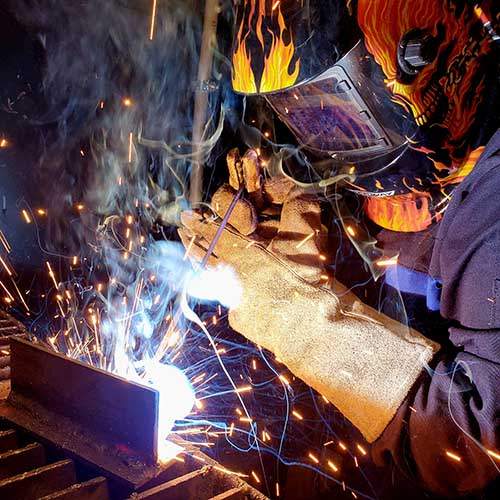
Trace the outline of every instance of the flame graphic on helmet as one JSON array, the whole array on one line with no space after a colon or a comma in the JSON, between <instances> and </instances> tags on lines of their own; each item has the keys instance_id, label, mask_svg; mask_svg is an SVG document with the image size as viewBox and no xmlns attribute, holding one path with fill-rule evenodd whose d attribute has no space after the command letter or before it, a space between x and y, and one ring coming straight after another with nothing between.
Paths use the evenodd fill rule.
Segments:
<instances>
[{"instance_id":1,"label":"flame graphic on helmet","mask_svg":"<svg viewBox=\"0 0 500 500\"><path fill-rule=\"evenodd\" d=\"M300 59L296 59L292 65L295 54L295 47L292 34L288 28L281 10L280 0L273 1L263 0L249 0L248 16L243 14L237 36L237 44L233 54L232 62L233 70L232 83L234 91L250 94L261 92L270 92L280 90L292 86L297 80L300 70ZM262 49L263 69L260 79L255 75L252 63L252 57L247 43L250 35L256 36ZM270 48L266 47L265 40L265 31L271 36ZM278 24L277 34L270 27L272 22L277 20ZM285 35L288 35L289 42L285 42Z\"/></svg>"}]
</instances>

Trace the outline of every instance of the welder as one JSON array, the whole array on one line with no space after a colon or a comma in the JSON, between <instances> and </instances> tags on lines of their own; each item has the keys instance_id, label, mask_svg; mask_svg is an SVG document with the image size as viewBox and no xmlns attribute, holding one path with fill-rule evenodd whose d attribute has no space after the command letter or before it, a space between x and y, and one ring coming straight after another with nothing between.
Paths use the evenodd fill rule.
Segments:
<instances>
[{"instance_id":1,"label":"welder","mask_svg":"<svg viewBox=\"0 0 500 500\"><path fill-rule=\"evenodd\" d=\"M498 432L500 361L500 137L498 130L498 5L488 1L476 3L463 0L311 0L307 2L263 0L235 1L235 34L232 56L232 84L234 92L248 96L263 95L282 123L294 134L298 148L281 148L282 178L261 178L259 152L251 149L241 159L235 150L229 154L230 180L215 195L211 206L222 217L235 191L244 184L248 195L240 201L211 258L211 265L229 264L236 271L243 289L242 303L228 313L231 326L256 344L269 350L296 375L332 402L368 440L376 464L394 463L416 476L431 492L451 496L481 491L498 478L500 446ZM431 327L415 330L362 303L347 289L325 271L324 232L318 194L330 192L333 185L359 197L369 226L377 228L377 244L368 244L363 227L344 214L343 229L375 275L383 269L386 290L407 299L408 317L427 315ZM183 214L182 241L196 241L190 255L203 256L219 226L195 213ZM274 228L266 213L282 203L280 222ZM426 306L412 311L419 298Z\"/></svg>"}]
</instances>

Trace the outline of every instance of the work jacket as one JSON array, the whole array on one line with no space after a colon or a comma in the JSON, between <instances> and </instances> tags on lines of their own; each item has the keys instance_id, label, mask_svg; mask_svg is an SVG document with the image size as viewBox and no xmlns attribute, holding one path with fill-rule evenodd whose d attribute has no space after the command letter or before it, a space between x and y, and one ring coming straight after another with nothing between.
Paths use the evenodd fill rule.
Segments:
<instances>
[{"instance_id":1,"label":"work jacket","mask_svg":"<svg viewBox=\"0 0 500 500\"><path fill-rule=\"evenodd\" d=\"M500 130L489 142L474 169L455 190L442 220L424 233L405 235L384 231L380 236L381 243L389 250L399 252L398 266L388 272L386 285L399 293L414 306L423 302L424 307L409 307L407 311L409 323L444 346L423 373L392 421L372 447L373 458L377 464L395 463L437 495L454 496L494 489L499 476L500 347Z\"/></svg>"}]
</instances>

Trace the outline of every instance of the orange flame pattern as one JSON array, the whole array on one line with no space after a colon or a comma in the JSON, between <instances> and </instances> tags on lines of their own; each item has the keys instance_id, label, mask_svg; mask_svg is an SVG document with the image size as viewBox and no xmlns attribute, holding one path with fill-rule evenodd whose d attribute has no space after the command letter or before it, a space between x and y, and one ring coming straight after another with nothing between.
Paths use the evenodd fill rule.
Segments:
<instances>
[{"instance_id":1,"label":"orange flame pattern","mask_svg":"<svg viewBox=\"0 0 500 500\"><path fill-rule=\"evenodd\" d=\"M232 83L234 91L249 94L277 91L291 86L296 82L300 71L300 59L293 60L295 56L295 47L293 37L287 26L281 10L281 2L264 0L248 0L249 7L248 14L242 16L237 36L237 46L233 54L232 63L233 70ZM259 84L254 71L251 54L247 44L249 38L252 34L257 37L262 49L263 69ZM267 32L272 38L270 49L266 50L263 25L266 20ZM277 20L278 24L278 33L273 32L268 25ZM284 40L287 34L290 39L288 43Z\"/></svg>"},{"instance_id":2,"label":"orange flame pattern","mask_svg":"<svg viewBox=\"0 0 500 500\"><path fill-rule=\"evenodd\" d=\"M401 232L418 232L424 230L433 222L433 218L430 207L431 201L430 194L409 192L405 194L387 197L377 197L367 198L365 205L365 212L369 219L381 227L394 231ZM436 220L441 217L437 216Z\"/></svg>"}]
</instances>

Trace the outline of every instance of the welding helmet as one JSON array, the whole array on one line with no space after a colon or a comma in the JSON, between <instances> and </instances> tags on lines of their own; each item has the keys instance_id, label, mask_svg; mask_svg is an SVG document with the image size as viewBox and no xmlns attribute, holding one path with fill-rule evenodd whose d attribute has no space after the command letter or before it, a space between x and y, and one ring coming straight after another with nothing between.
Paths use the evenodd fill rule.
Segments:
<instances>
[{"instance_id":1,"label":"welding helmet","mask_svg":"<svg viewBox=\"0 0 500 500\"><path fill-rule=\"evenodd\" d=\"M327 154L338 162L361 161L381 156L398 149L416 130L414 122L405 110L391 101L391 96L384 82L384 75L366 49L356 20L344 1L317 1L301 2L285 0L246 0L236 2L236 34L233 46L232 61L233 65L232 82L234 91L248 95L263 94L285 124L312 154Z\"/></svg>"},{"instance_id":2,"label":"welding helmet","mask_svg":"<svg viewBox=\"0 0 500 500\"><path fill-rule=\"evenodd\" d=\"M419 179L419 189L435 175L436 157L451 168L461 162L471 150L470 131L477 118L485 83L485 56L491 51L490 42L485 35L483 23L471 5L461 2L443 2L439 0L413 0L409 9L407 0L312 0L300 2L293 0L240 0L235 2L236 24L232 55L232 85L235 92L246 95L262 94L304 149L300 154L290 155L289 168L293 177L314 176L324 179L346 167L356 169L356 183L366 191L379 191L380 177L372 175L387 170L393 180L389 189L385 186L382 192L404 192L415 187L415 178ZM435 152L435 158L414 162L414 151ZM491 2L482 2L486 9ZM421 171L414 171L417 163Z\"/></svg>"}]
</instances>

